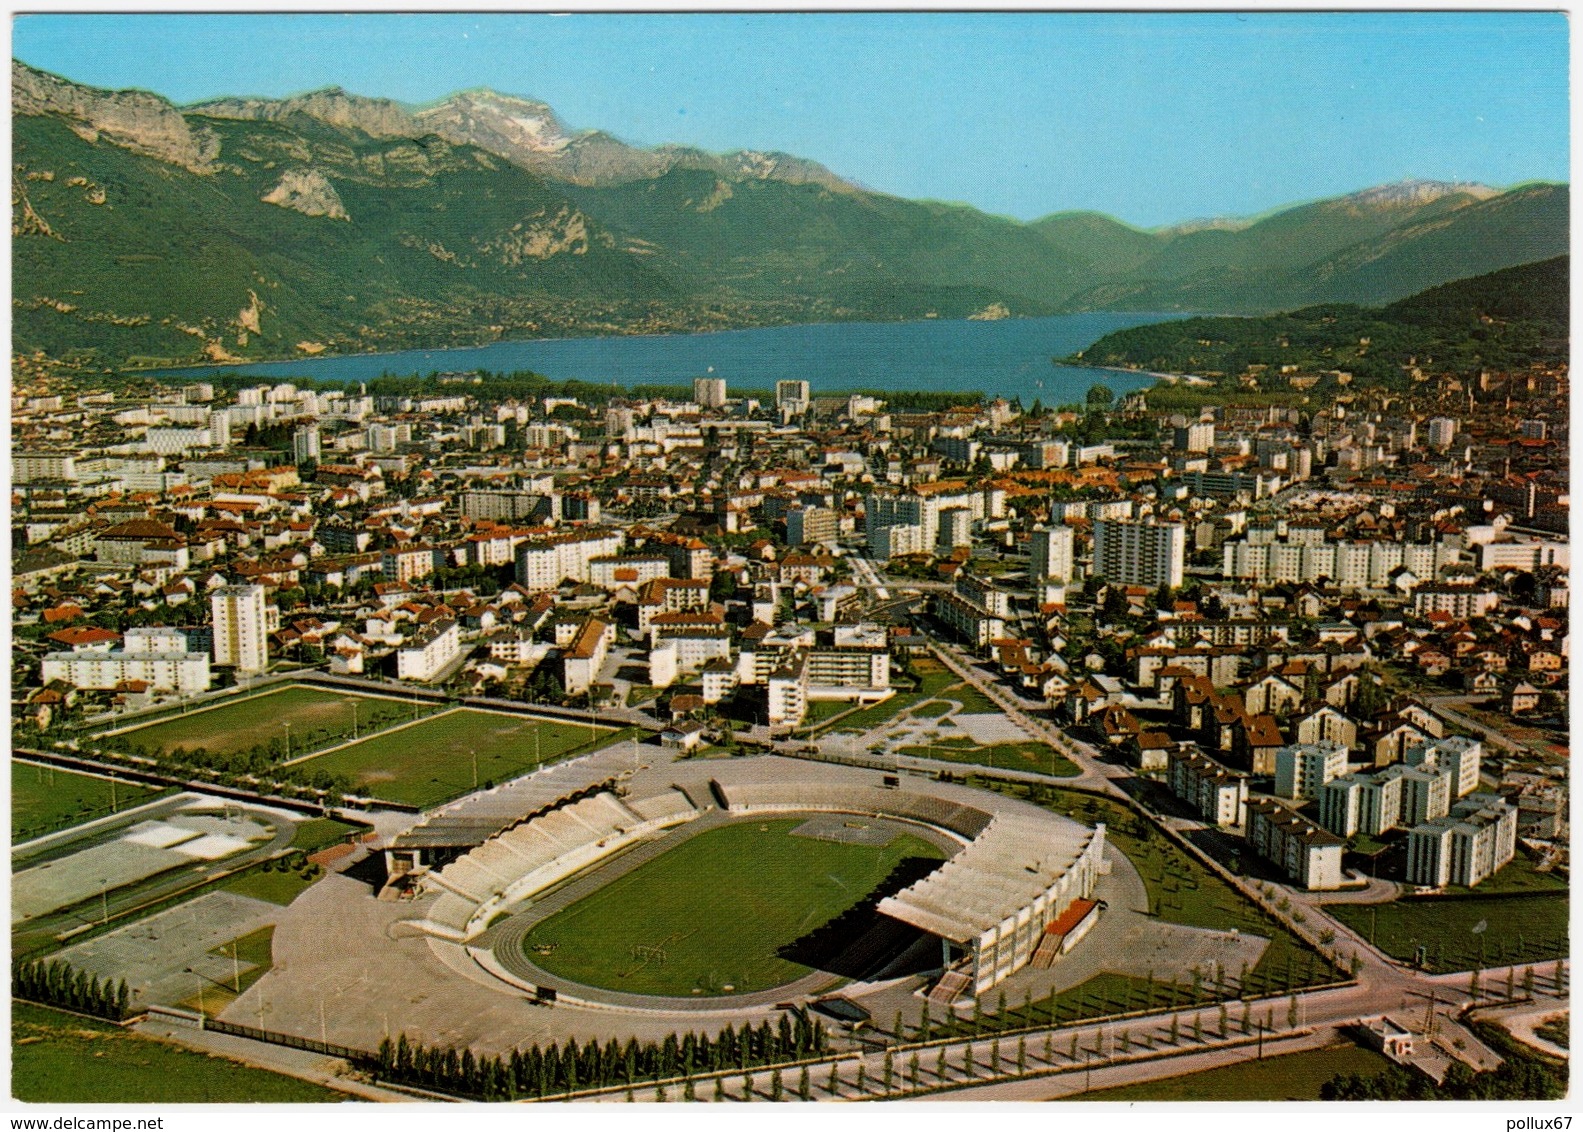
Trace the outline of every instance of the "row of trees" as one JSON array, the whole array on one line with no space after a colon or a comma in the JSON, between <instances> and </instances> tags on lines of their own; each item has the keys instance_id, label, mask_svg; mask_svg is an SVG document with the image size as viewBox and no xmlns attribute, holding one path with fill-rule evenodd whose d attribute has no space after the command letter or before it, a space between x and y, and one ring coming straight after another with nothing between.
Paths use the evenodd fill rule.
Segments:
<instances>
[{"instance_id":1,"label":"row of trees","mask_svg":"<svg viewBox=\"0 0 1583 1132\"><path fill-rule=\"evenodd\" d=\"M153 748L127 742L122 749L106 751L108 755L136 758L200 775L217 784L254 792L262 790L286 797L297 796L339 804L352 784L350 778L315 768L312 761L288 768L275 766L285 757L282 740L272 739L242 751L226 753L211 752L204 748Z\"/></svg>"},{"instance_id":2,"label":"row of trees","mask_svg":"<svg viewBox=\"0 0 1583 1132\"><path fill-rule=\"evenodd\" d=\"M63 960L33 960L13 962L11 991L14 998L57 1006L83 1013L118 1021L128 1016L131 1008L131 995L126 981L113 982L74 968Z\"/></svg>"},{"instance_id":3,"label":"row of trees","mask_svg":"<svg viewBox=\"0 0 1583 1132\"><path fill-rule=\"evenodd\" d=\"M477 1057L470 1050L440 1049L411 1042L403 1034L394 1044L386 1037L377 1054L379 1076L386 1080L484 1100L512 1099L524 1096L543 1096L737 1069L749 1068L820 1055L828 1049L828 1039L822 1023L801 1013L783 1014L777 1027L766 1021L758 1025L728 1026L712 1039L708 1034L669 1035L661 1042L578 1041L569 1038L563 1045L513 1050L508 1057Z\"/></svg>"}]
</instances>

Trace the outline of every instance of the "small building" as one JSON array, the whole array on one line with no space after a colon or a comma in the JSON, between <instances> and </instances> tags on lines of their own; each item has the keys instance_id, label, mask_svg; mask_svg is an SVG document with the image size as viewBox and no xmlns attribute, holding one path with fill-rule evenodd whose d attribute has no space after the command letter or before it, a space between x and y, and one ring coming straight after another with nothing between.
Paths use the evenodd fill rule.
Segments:
<instances>
[{"instance_id":1,"label":"small building","mask_svg":"<svg viewBox=\"0 0 1583 1132\"><path fill-rule=\"evenodd\" d=\"M694 750L703 743L706 728L703 724L693 720L682 720L669 726L660 734L663 746L689 751Z\"/></svg>"},{"instance_id":2,"label":"small building","mask_svg":"<svg viewBox=\"0 0 1583 1132\"><path fill-rule=\"evenodd\" d=\"M1377 1018L1360 1020L1359 1030L1364 1041L1367 1045L1391 1059L1401 1061L1412 1057L1414 1050L1414 1036L1412 1032L1388 1016L1383 1015Z\"/></svg>"}]
</instances>

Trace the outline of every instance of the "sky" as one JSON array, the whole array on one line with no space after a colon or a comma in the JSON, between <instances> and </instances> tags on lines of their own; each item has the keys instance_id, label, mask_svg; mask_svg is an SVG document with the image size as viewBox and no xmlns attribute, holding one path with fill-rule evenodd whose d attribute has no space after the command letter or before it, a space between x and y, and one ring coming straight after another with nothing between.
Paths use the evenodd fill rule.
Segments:
<instances>
[{"instance_id":1,"label":"sky","mask_svg":"<svg viewBox=\"0 0 1583 1132\"><path fill-rule=\"evenodd\" d=\"M1411 177L1507 184L1569 178L1567 22L1561 13L915 13L554 15L534 14L25 15L13 17L13 57L94 87L147 89L183 104L225 94L280 97L326 86L418 104L482 86L545 101L570 129L601 128L633 144L682 143L710 150L769 149L811 158L870 188L906 197L954 201L1025 220L1060 211L1093 209L1146 228L1204 217L1245 215Z\"/></svg>"}]
</instances>

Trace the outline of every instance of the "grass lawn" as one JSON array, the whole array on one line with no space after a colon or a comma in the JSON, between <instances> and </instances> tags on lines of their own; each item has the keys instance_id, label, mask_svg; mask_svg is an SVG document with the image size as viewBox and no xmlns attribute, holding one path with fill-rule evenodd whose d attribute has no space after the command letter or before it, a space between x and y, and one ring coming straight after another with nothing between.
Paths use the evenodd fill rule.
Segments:
<instances>
[{"instance_id":1,"label":"grass lawn","mask_svg":"<svg viewBox=\"0 0 1583 1132\"><path fill-rule=\"evenodd\" d=\"M136 1104L264 1102L276 1103L343 1102L347 1097L319 1086L140 1036L111 1025L32 1005L13 1004L12 1094L23 1102L67 1104L102 1103Z\"/></svg>"},{"instance_id":2,"label":"grass lawn","mask_svg":"<svg viewBox=\"0 0 1583 1132\"><path fill-rule=\"evenodd\" d=\"M228 891L284 906L289 905L314 882L306 879L295 872L265 871L260 869L254 869L224 882L221 887Z\"/></svg>"},{"instance_id":3,"label":"grass lawn","mask_svg":"<svg viewBox=\"0 0 1583 1132\"><path fill-rule=\"evenodd\" d=\"M851 709L854 705L849 701L831 700L809 701L804 722L806 726L813 726Z\"/></svg>"},{"instance_id":4,"label":"grass lawn","mask_svg":"<svg viewBox=\"0 0 1583 1132\"><path fill-rule=\"evenodd\" d=\"M55 768L13 761L11 768L13 841L25 840L111 814L146 802L159 795L174 792L123 782L116 782Z\"/></svg>"},{"instance_id":5,"label":"grass lawn","mask_svg":"<svg viewBox=\"0 0 1583 1132\"><path fill-rule=\"evenodd\" d=\"M393 724L432 712L435 705L303 686L293 686L231 702L218 707L177 716L111 737L107 745L125 749L133 746L158 751L205 749L227 755L279 740L284 748L289 723L290 748L294 757L352 737L354 718L359 736Z\"/></svg>"},{"instance_id":6,"label":"grass lawn","mask_svg":"<svg viewBox=\"0 0 1583 1132\"><path fill-rule=\"evenodd\" d=\"M977 746L967 739L955 738L924 746L901 747L896 753L915 757L973 764L993 768L1035 771L1059 777L1070 777L1080 774L1080 769L1068 759L1053 751L1046 743L1032 742L996 744L989 747Z\"/></svg>"},{"instance_id":7,"label":"grass lawn","mask_svg":"<svg viewBox=\"0 0 1583 1132\"><path fill-rule=\"evenodd\" d=\"M699 834L544 921L523 940L530 959L550 972L585 984L634 993L680 996L744 993L781 985L808 974L808 968L778 955L780 949L808 935L867 897L904 858L941 859L935 846L905 833L881 848L791 836L805 817L768 821L741 821ZM642 955L637 948L662 948L664 957Z\"/></svg>"},{"instance_id":8,"label":"grass lawn","mask_svg":"<svg viewBox=\"0 0 1583 1132\"><path fill-rule=\"evenodd\" d=\"M272 924L267 926L210 950L209 955L226 960L235 960L232 974L221 978L218 983L207 982L201 994L196 993L178 1005L213 1015L219 1015L272 968L272 940L275 928Z\"/></svg>"},{"instance_id":9,"label":"grass lawn","mask_svg":"<svg viewBox=\"0 0 1583 1132\"><path fill-rule=\"evenodd\" d=\"M1398 900L1384 905L1330 905L1327 910L1391 956L1412 962L1419 944L1426 947L1425 968L1434 973L1445 973L1567 957L1569 900L1565 891L1534 896L1481 897L1434 897Z\"/></svg>"},{"instance_id":10,"label":"grass lawn","mask_svg":"<svg viewBox=\"0 0 1583 1132\"><path fill-rule=\"evenodd\" d=\"M1393 1064L1381 1055L1361 1047L1347 1046L1314 1050L1249 1061L1182 1076L1091 1092L1070 1099L1101 1101L1318 1101L1322 1084L1341 1074L1377 1074Z\"/></svg>"},{"instance_id":11,"label":"grass lawn","mask_svg":"<svg viewBox=\"0 0 1583 1132\"><path fill-rule=\"evenodd\" d=\"M939 718L951 711L953 707L951 703L941 700L934 700L922 704L916 708L913 714L921 718Z\"/></svg>"},{"instance_id":12,"label":"grass lawn","mask_svg":"<svg viewBox=\"0 0 1583 1132\"><path fill-rule=\"evenodd\" d=\"M1002 708L970 684L963 683L946 691L945 696L960 703L962 714L1003 714Z\"/></svg>"},{"instance_id":13,"label":"grass lawn","mask_svg":"<svg viewBox=\"0 0 1583 1132\"><path fill-rule=\"evenodd\" d=\"M1030 800L1090 826L1102 820L1107 825L1107 838L1137 867L1147 889L1152 913L1169 922L1224 931L1233 930L1270 939L1270 945L1248 976L1249 994L1281 993L1292 987L1331 981L1339 976L1328 963L1277 921L1161 833L1152 822L1115 801L1057 787L1035 787ZM991 783L993 789L1020 797L1030 797L1030 787L1015 784ZM1242 972L1227 972L1228 976L1239 979Z\"/></svg>"},{"instance_id":14,"label":"grass lawn","mask_svg":"<svg viewBox=\"0 0 1583 1132\"><path fill-rule=\"evenodd\" d=\"M844 732L848 731L859 734L866 732L891 719L902 711L926 698L923 692L897 692L888 699L853 712L838 721L839 729ZM823 728L816 724L810 734L816 734Z\"/></svg>"},{"instance_id":15,"label":"grass lawn","mask_svg":"<svg viewBox=\"0 0 1583 1132\"><path fill-rule=\"evenodd\" d=\"M297 825L291 847L312 853L329 846L340 844L350 835L366 833L369 826L346 822L331 818L314 818Z\"/></svg>"},{"instance_id":16,"label":"grass lawn","mask_svg":"<svg viewBox=\"0 0 1583 1132\"><path fill-rule=\"evenodd\" d=\"M1544 1020L1534 1031L1537 1036L1554 1044L1563 1049L1569 1049L1569 1017L1567 1013L1563 1013Z\"/></svg>"},{"instance_id":17,"label":"grass lawn","mask_svg":"<svg viewBox=\"0 0 1583 1132\"><path fill-rule=\"evenodd\" d=\"M1567 880L1551 872L1540 872L1535 869L1534 864L1520 848L1512 861L1472 890L1451 885L1447 890L1449 894L1458 895L1474 892L1481 894L1536 892L1565 892L1569 890Z\"/></svg>"},{"instance_id":18,"label":"grass lawn","mask_svg":"<svg viewBox=\"0 0 1583 1132\"><path fill-rule=\"evenodd\" d=\"M1174 984L1161 979L1151 980L1104 971L1074 988L1027 1003L1009 1002L1005 1013L987 1013L976 1021L970 1018L935 1020L930 1036L968 1035L1034 1027L1045 1027L1143 1010L1187 1009L1193 1006L1211 1006L1219 1000L1213 986L1202 985L1196 993L1189 983ZM1202 1020L1207 1029L1218 1032L1218 1016L1206 1010ZM1241 1017L1240 1007L1228 1012L1228 1025L1235 1034ZM998 1010L998 1001L983 1002L984 1011ZM1143 1042L1141 1027L1130 1035L1128 1039ZM1183 1033L1190 1033L1191 1019L1182 1019Z\"/></svg>"},{"instance_id":19,"label":"grass lawn","mask_svg":"<svg viewBox=\"0 0 1583 1132\"><path fill-rule=\"evenodd\" d=\"M352 792L427 808L474 790L474 758L476 754L476 785L483 787L519 776L537 767L626 737L627 732L601 726L591 731L588 725L471 709L461 709L324 754L299 765L302 770L343 776L353 783Z\"/></svg>"}]
</instances>

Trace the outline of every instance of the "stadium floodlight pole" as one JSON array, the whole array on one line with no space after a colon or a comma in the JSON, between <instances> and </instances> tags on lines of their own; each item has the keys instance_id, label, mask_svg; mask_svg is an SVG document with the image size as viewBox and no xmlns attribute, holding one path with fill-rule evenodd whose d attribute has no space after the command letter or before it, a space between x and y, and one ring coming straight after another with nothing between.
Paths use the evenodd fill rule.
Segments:
<instances>
[{"instance_id":1,"label":"stadium floodlight pole","mask_svg":"<svg viewBox=\"0 0 1583 1132\"><path fill-rule=\"evenodd\" d=\"M473 787L475 791L478 789L478 776L476 750L470 747L469 751L472 767Z\"/></svg>"},{"instance_id":2,"label":"stadium floodlight pole","mask_svg":"<svg viewBox=\"0 0 1583 1132\"><path fill-rule=\"evenodd\" d=\"M351 703L353 726L353 737L355 741L358 736L358 706L355 698Z\"/></svg>"},{"instance_id":3,"label":"stadium floodlight pole","mask_svg":"<svg viewBox=\"0 0 1583 1132\"><path fill-rule=\"evenodd\" d=\"M107 899L107 892L108 878L101 878L100 882L101 886L101 894L102 924L107 924L108 920Z\"/></svg>"},{"instance_id":4,"label":"stadium floodlight pole","mask_svg":"<svg viewBox=\"0 0 1583 1132\"><path fill-rule=\"evenodd\" d=\"M290 737L290 719L282 720L281 724L284 730L286 747L286 758L288 762L291 758Z\"/></svg>"}]
</instances>

